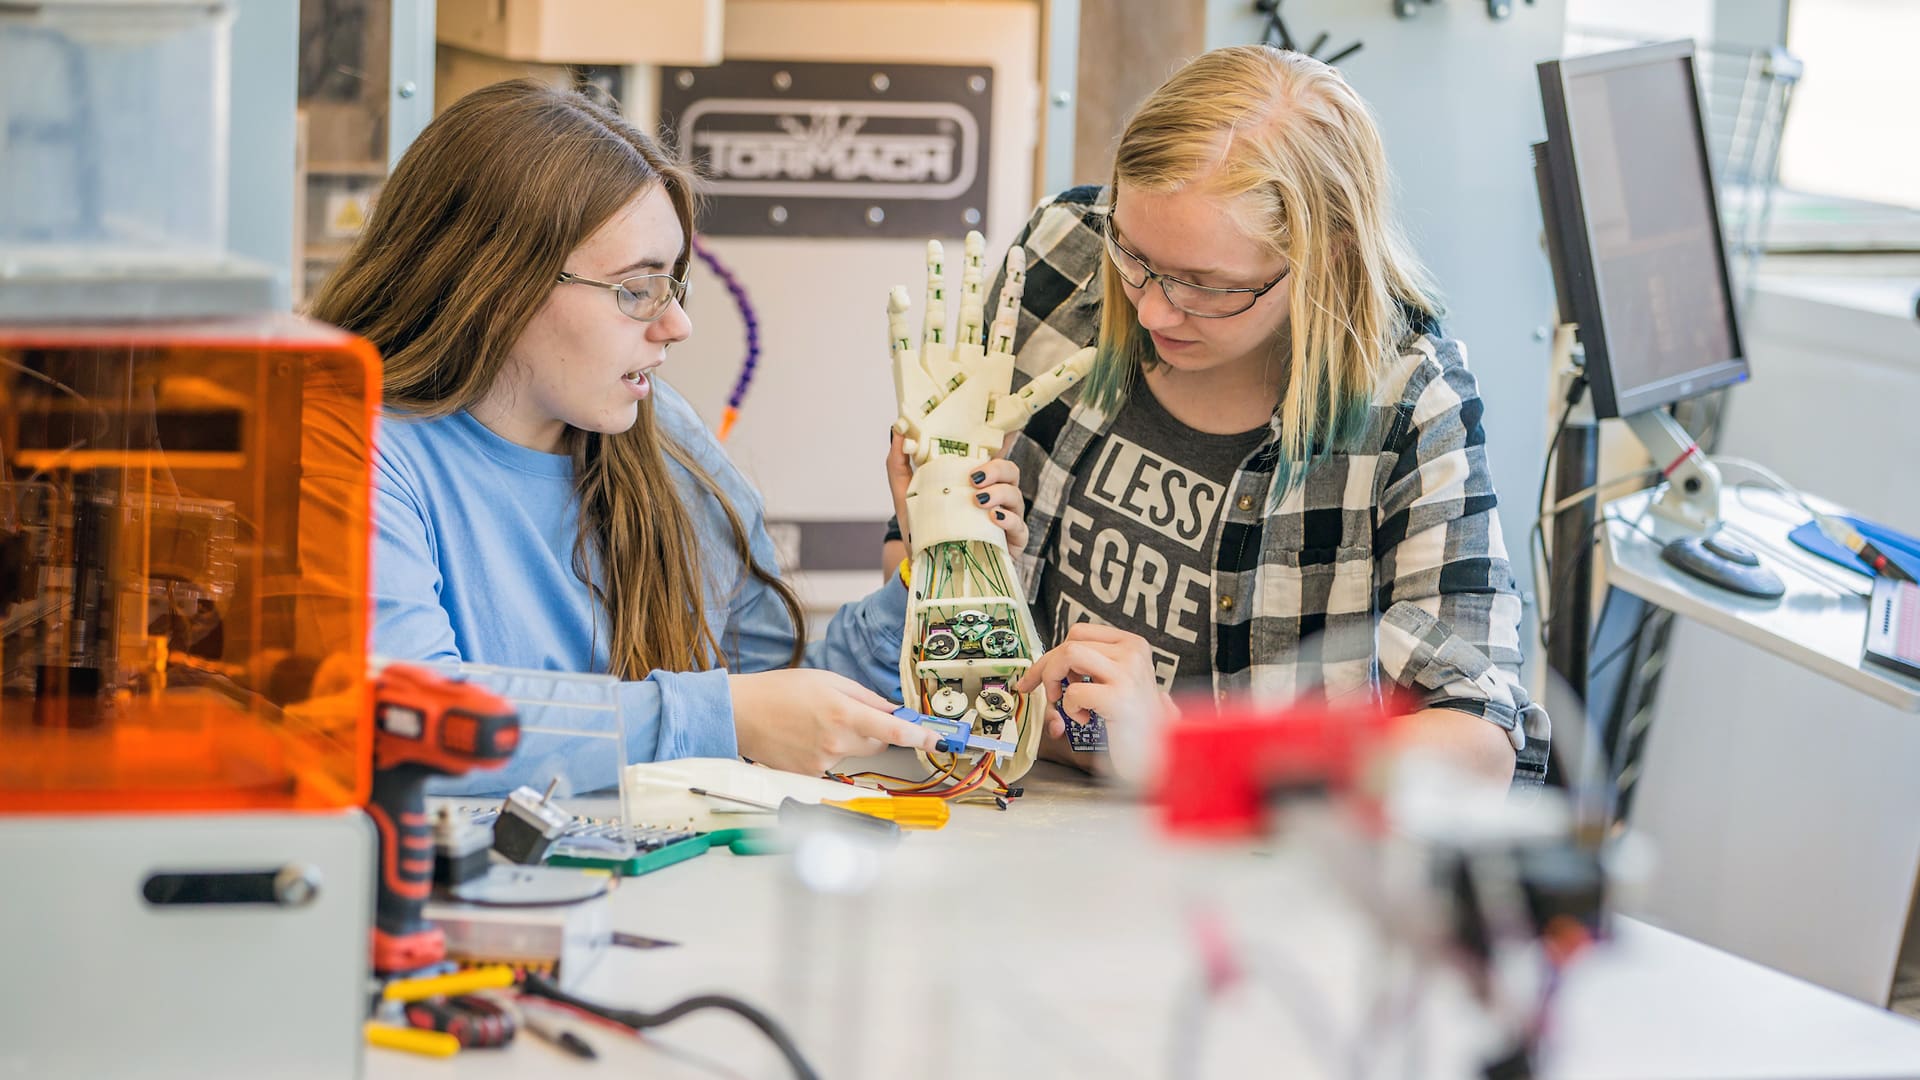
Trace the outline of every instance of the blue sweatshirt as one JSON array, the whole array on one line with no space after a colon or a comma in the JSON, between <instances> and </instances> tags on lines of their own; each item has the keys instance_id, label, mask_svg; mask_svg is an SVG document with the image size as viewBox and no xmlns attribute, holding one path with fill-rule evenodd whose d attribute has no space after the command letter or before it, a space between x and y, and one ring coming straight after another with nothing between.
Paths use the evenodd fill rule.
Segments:
<instances>
[{"instance_id":1,"label":"blue sweatshirt","mask_svg":"<svg viewBox=\"0 0 1920 1080\"><path fill-rule=\"evenodd\" d=\"M578 518L570 457L531 450L501 438L464 411L432 420L389 415L379 421L374 459L374 651L390 659L453 661L573 673L608 671L606 615L573 570ZM778 595L750 575L737 556L724 512L681 465L668 459L668 470L695 526L707 587L699 602L729 670L659 671L617 687L628 762L737 754L727 675L781 668L790 659L793 629ZM804 665L837 671L898 702L898 663L907 592L896 577L869 597L843 608L806 654ZM652 408L661 433L685 449L713 477L745 524L755 558L769 570L777 565L764 520L764 502L728 459L685 400L656 378ZM558 771L571 791L602 789L615 783L610 742L583 738L560 752L530 736L506 768L435 784L440 793L494 793L524 784L542 787ZM567 710L568 723L579 723L582 710Z\"/></svg>"}]
</instances>

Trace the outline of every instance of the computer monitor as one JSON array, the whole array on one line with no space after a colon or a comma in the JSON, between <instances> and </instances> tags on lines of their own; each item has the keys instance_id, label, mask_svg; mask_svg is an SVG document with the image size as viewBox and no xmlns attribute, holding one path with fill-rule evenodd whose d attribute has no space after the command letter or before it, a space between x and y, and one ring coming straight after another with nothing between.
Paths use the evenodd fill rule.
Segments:
<instances>
[{"instance_id":1,"label":"computer monitor","mask_svg":"<svg viewBox=\"0 0 1920 1080\"><path fill-rule=\"evenodd\" d=\"M1691 42L1675 42L1538 64L1548 138L1539 156L1542 202L1564 318L1577 323L1596 415L1602 418L1629 416L1743 380L1748 374L1725 255Z\"/></svg>"}]
</instances>

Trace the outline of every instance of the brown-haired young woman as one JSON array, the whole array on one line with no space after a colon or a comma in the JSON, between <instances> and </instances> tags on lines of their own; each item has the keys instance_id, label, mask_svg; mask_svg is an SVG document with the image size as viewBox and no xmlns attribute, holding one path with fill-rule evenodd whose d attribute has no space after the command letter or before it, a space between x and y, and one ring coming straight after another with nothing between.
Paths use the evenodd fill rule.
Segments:
<instances>
[{"instance_id":1,"label":"brown-haired young woman","mask_svg":"<svg viewBox=\"0 0 1920 1080\"><path fill-rule=\"evenodd\" d=\"M397 166L360 241L315 303L314 315L372 340L385 356L385 405L375 460L375 647L388 656L618 675L629 760L739 755L804 773L893 744L930 747L931 735L890 715L906 592L896 579L835 617L824 640L807 648L798 603L776 575L761 502L680 396L652 377L672 346L692 331L682 304L696 191L688 173L614 111L576 94L519 81L486 88L458 101L426 128ZM555 762L520 762L473 782L491 790L555 772ZM560 763L576 789L612 783L604 763Z\"/></svg>"}]
</instances>

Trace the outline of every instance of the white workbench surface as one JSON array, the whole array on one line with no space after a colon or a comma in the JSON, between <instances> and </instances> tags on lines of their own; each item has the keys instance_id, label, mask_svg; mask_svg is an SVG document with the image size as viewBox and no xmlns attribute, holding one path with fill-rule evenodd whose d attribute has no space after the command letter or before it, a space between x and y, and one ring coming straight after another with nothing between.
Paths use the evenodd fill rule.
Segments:
<instances>
[{"instance_id":1,"label":"white workbench surface","mask_svg":"<svg viewBox=\"0 0 1920 1080\"><path fill-rule=\"evenodd\" d=\"M1661 560L1662 543L1688 535L1683 529L1657 518L1647 509L1654 492L1637 492L1606 505L1606 582L1683 617L1694 619L1905 711L1920 712L1920 680L1863 661L1869 578L1804 552L1787 538L1792 529L1807 520L1807 513L1770 489L1726 483L1720 510L1731 538L1751 549L1786 582L1787 594L1776 601L1746 598L1683 573ZM1841 509L1808 497L1825 511L1842 513Z\"/></svg>"},{"instance_id":2,"label":"white workbench surface","mask_svg":"<svg viewBox=\"0 0 1920 1080\"><path fill-rule=\"evenodd\" d=\"M1012 811L959 805L947 831L909 835L889 862L886 888L862 901L830 903L798 886L789 857L740 857L719 851L623 884L613 899L615 928L681 943L654 950L612 949L582 991L606 1003L655 1009L697 992L720 989L755 1001L786 1023L824 1077L1168 1076L1169 1032L1194 966L1178 914L1196 903L1219 902L1230 926L1250 891L1281 940L1295 989L1311 991L1288 1012L1278 994L1240 994L1209 1014L1204 1066L1183 1076L1329 1075L1316 1051L1332 1031L1356 1031L1372 953L1362 923L1314 871L1315 859L1291 848L1263 856L1160 848L1143 813L1064 771L1043 764ZM1561 993L1546 1075L1565 1078L1884 1077L1920 1075L1920 1026L1642 923L1620 919L1616 941L1578 966ZM581 1062L527 1036L505 1051L468 1051L446 1061L369 1050L366 1075L374 1080L580 1075L674 1077L786 1075L765 1041L735 1016L713 1012L691 1015L641 1042L589 1025L576 1026L602 1053L599 1062ZM1455 1076L1471 1025L1446 1022L1461 1002L1438 985L1410 1046L1393 1046L1407 1024L1364 1040L1380 1047L1368 1074L1416 1075Z\"/></svg>"}]
</instances>

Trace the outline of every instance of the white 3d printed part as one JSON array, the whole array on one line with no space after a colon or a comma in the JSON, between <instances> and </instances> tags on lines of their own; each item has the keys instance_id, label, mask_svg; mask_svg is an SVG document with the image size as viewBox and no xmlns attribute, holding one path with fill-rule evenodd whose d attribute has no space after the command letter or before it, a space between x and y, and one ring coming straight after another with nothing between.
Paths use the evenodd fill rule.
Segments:
<instances>
[{"instance_id":1,"label":"white 3d printed part","mask_svg":"<svg viewBox=\"0 0 1920 1080\"><path fill-rule=\"evenodd\" d=\"M920 346L915 349L907 328L908 294L897 285L889 296L889 337L899 409L896 427L916 468L906 496L907 519L902 524L911 553L911 590L902 649L901 680L906 706L926 714L967 720L978 735L1015 744L1013 755L994 766L1003 782L1027 773L1038 752L1047 706L1043 693L1017 694L1010 689L1042 651L1003 532L976 502L970 475L1000 450L1006 436L1087 374L1096 351L1086 348L1014 392L1012 344L1024 285L1024 251L1010 249L998 312L984 340L983 236L967 234L958 333L948 338L942 245L929 241L926 309ZM977 766L978 751L921 757L960 776ZM987 691L988 709L973 708Z\"/></svg>"},{"instance_id":2,"label":"white 3d printed part","mask_svg":"<svg viewBox=\"0 0 1920 1080\"><path fill-rule=\"evenodd\" d=\"M683 758L629 765L626 769L626 820L639 825L680 827L706 832L735 826L767 824L769 819L758 811L691 793L689 789L696 787L776 806L788 797L809 803L840 799L890 797L885 791L771 769L732 758Z\"/></svg>"}]
</instances>

